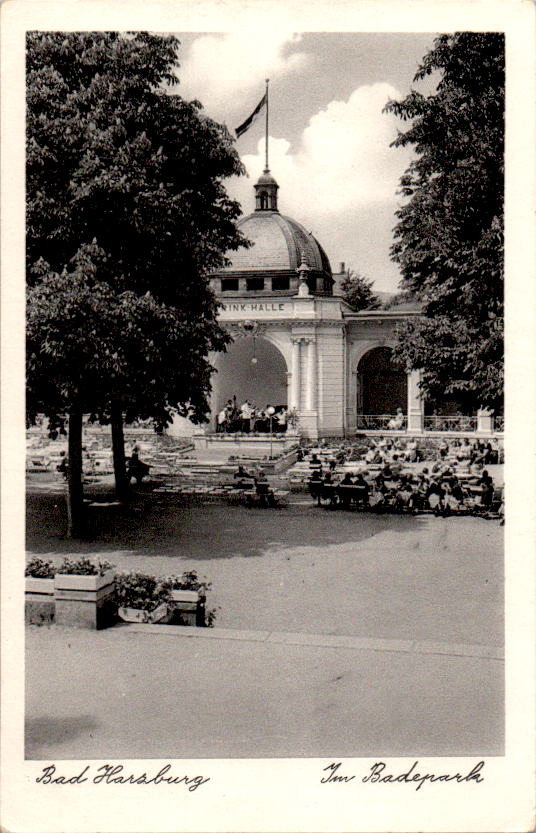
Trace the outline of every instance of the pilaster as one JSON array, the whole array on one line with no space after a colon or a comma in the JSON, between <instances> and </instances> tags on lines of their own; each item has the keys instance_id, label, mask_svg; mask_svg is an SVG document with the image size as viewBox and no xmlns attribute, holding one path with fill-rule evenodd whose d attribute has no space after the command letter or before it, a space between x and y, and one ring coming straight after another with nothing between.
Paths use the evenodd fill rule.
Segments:
<instances>
[{"instance_id":1,"label":"pilaster","mask_svg":"<svg viewBox=\"0 0 536 833\"><path fill-rule=\"evenodd\" d=\"M408 433L421 433L424 429L424 404L420 389L421 374L421 370L413 370L407 374L407 429Z\"/></svg>"}]
</instances>

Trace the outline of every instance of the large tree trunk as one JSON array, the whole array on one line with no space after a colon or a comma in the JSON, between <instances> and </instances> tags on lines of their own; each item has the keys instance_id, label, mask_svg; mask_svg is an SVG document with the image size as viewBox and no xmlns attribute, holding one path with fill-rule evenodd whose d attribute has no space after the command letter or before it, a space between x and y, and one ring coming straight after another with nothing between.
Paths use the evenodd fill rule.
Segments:
<instances>
[{"instance_id":1,"label":"large tree trunk","mask_svg":"<svg viewBox=\"0 0 536 833\"><path fill-rule=\"evenodd\" d=\"M68 526L67 535L72 538L80 538L84 536L86 530L83 497L82 439L82 412L76 408L72 408L69 413L68 426L68 478L67 501Z\"/></svg>"},{"instance_id":2,"label":"large tree trunk","mask_svg":"<svg viewBox=\"0 0 536 833\"><path fill-rule=\"evenodd\" d=\"M127 477L124 445L123 418L121 406L119 402L113 402L111 409L111 424L112 444L116 495L117 499L122 500L128 499L130 492L129 483Z\"/></svg>"}]
</instances>

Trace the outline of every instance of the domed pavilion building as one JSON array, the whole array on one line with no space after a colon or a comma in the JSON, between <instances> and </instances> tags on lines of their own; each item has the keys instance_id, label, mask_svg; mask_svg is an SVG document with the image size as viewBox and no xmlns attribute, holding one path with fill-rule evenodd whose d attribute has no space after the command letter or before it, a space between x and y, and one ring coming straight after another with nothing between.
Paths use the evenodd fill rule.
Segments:
<instances>
[{"instance_id":1,"label":"domed pavilion building","mask_svg":"<svg viewBox=\"0 0 536 833\"><path fill-rule=\"evenodd\" d=\"M216 434L218 413L233 396L239 407L246 399L261 409L269 405L296 413L300 433L308 438L344 436L360 428L383 426L374 417L387 421L401 407L406 419L404 429L417 432L423 429L423 409L418 393L418 374L407 375L391 364L390 355L397 321L418 314L418 310L399 309L353 312L340 295L339 285L345 275L343 263L335 276L320 242L297 221L280 213L278 207L278 183L266 169L255 185L255 211L239 220L238 227L250 244L248 248L228 253L229 265L211 275L211 287L221 305L220 322L231 334L233 341L226 352L212 355L211 360L217 371L213 377L210 423L198 430L196 436Z\"/></svg>"}]
</instances>

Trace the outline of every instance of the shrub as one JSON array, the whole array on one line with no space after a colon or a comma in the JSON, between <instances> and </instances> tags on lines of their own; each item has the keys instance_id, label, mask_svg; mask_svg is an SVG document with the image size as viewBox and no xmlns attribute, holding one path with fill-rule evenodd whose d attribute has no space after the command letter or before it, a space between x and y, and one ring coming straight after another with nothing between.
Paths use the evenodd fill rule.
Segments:
<instances>
[{"instance_id":1,"label":"shrub","mask_svg":"<svg viewBox=\"0 0 536 833\"><path fill-rule=\"evenodd\" d=\"M61 574L88 575L103 575L109 570L115 566L107 561L98 561L96 564L89 559L84 557L74 560L65 557L60 567L56 569L56 573Z\"/></svg>"},{"instance_id":2,"label":"shrub","mask_svg":"<svg viewBox=\"0 0 536 833\"><path fill-rule=\"evenodd\" d=\"M48 579L54 577L56 570L54 563L49 561L45 561L34 556L26 565L25 572L25 576L31 577Z\"/></svg>"},{"instance_id":3,"label":"shrub","mask_svg":"<svg viewBox=\"0 0 536 833\"><path fill-rule=\"evenodd\" d=\"M139 572L118 573L115 578L116 598L118 606L151 611L157 608L160 604L170 602L170 588L162 580L150 575Z\"/></svg>"},{"instance_id":4,"label":"shrub","mask_svg":"<svg viewBox=\"0 0 536 833\"><path fill-rule=\"evenodd\" d=\"M162 579L162 586L169 591L174 590L185 590L198 591L200 598L204 597L211 588L211 583L204 580L199 579L197 572L195 571L185 571L181 576L175 575L168 576Z\"/></svg>"}]
</instances>

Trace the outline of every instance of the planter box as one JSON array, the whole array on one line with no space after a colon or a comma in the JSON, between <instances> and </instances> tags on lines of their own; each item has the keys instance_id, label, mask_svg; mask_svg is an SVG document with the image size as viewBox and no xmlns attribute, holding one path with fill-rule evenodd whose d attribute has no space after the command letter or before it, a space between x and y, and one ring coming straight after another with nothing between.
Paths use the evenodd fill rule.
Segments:
<instances>
[{"instance_id":1,"label":"planter box","mask_svg":"<svg viewBox=\"0 0 536 833\"><path fill-rule=\"evenodd\" d=\"M168 606L164 602L152 611L127 607L120 607L118 611L120 617L124 622L133 623L163 623L168 617Z\"/></svg>"},{"instance_id":2,"label":"planter box","mask_svg":"<svg viewBox=\"0 0 536 833\"><path fill-rule=\"evenodd\" d=\"M43 578L25 577L25 622L28 624L50 624L54 621L55 613L54 584L54 578L45 579Z\"/></svg>"},{"instance_id":3,"label":"planter box","mask_svg":"<svg viewBox=\"0 0 536 833\"><path fill-rule=\"evenodd\" d=\"M173 602L180 603L181 609L192 610L196 608L199 600L199 591L183 590L176 589L171 591L171 597Z\"/></svg>"},{"instance_id":4,"label":"planter box","mask_svg":"<svg viewBox=\"0 0 536 833\"><path fill-rule=\"evenodd\" d=\"M173 612L179 614L182 621L189 626L199 626L203 627L205 624L205 598L199 596L199 591L183 590L172 590L171 593Z\"/></svg>"},{"instance_id":5,"label":"planter box","mask_svg":"<svg viewBox=\"0 0 536 833\"><path fill-rule=\"evenodd\" d=\"M25 593L30 595L47 596L54 596L54 578L38 578L27 576L25 578Z\"/></svg>"},{"instance_id":6,"label":"planter box","mask_svg":"<svg viewBox=\"0 0 536 833\"><path fill-rule=\"evenodd\" d=\"M56 574L54 581L54 593L56 605L56 623L80 628L101 629L113 624L117 616L117 605L115 599L115 589L114 572L110 570L103 575Z\"/></svg>"}]
</instances>

